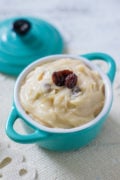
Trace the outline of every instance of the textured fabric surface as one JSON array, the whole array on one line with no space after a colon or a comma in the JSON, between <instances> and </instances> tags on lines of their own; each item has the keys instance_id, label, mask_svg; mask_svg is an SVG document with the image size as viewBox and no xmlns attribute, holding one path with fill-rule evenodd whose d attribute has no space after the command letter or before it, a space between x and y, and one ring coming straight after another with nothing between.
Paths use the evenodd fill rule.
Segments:
<instances>
[{"instance_id":1,"label":"textured fabric surface","mask_svg":"<svg viewBox=\"0 0 120 180\"><path fill-rule=\"evenodd\" d=\"M5 129L6 121L11 108L13 97L13 91L16 78L4 74L0 74L0 179L7 180L23 180L21 179L30 180L36 179L41 180L116 180L120 180L120 105L120 52L120 10L119 12L120 5L120 1L110 0L96 2L95 0L90 1L88 0L73 0L69 1L59 0L52 0L50 1L46 0L42 1L36 0L37 1L27 0L26 1L20 0L0 0L0 21L12 16L27 15L36 16L47 20L55 25L63 35L66 45L66 53L81 54L94 51L105 52L113 56L117 64L117 71L114 84L113 83L114 97L113 105L108 118L101 131L101 132L97 138L87 146L76 151L59 153L46 150L40 148L35 144L24 145L15 143L6 136ZM22 133L24 130L19 119L15 124L16 130ZM7 157L7 163L3 166L1 165Z\"/></svg>"}]
</instances>

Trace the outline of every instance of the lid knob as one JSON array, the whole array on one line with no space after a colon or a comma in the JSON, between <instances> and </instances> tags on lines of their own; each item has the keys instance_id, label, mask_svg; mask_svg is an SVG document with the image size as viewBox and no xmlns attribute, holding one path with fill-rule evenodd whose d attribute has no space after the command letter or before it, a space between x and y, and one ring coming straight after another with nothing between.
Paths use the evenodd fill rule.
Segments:
<instances>
[{"instance_id":1,"label":"lid knob","mask_svg":"<svg viewBox=\"0 0 120 180\"><path fill-rule=\"evenodd\" d=\"M31 23L27 20L23 19L19 19L15 21L14 21L13 25L13 29L12 27L13 31L14 31L19 35L24 35L29 31L31 27Z\"/></svg>"}]
</instances>

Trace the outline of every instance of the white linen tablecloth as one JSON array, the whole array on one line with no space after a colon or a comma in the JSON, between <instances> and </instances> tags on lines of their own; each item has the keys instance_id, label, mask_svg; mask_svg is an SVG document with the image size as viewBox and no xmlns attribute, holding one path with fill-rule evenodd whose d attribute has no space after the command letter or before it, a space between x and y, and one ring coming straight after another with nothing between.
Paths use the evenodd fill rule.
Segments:
<instances>
[{"instance_id":1,"label":"white linen tablecloth","mask_svg":"<svg viewBox=\"0 0 120 180\"><path fill-rule=\"evenodd\" d=\"M101 132L97 138L87 146L76 151L59 153L46 150L40 148L35 144L24 145L15 143L7 137L5 130L5 126L8 115L11 109L13 97L13 91L16 78L4 74L0 74L0 179L7 180L31 180L35 179L42 180L120 180L120 10L120 2L116 0L103 0L99 1L93 0L89 1L89 0L47 0L42 1L36 0L37 1L27 0L26 1L20 0L0 0L0 21L14 16L27 15L42 18L50 22L59 29L64 38L66 46L65 53L78 54L82 54L90 52L105 52L111 55L115 59L117 66L117 71L114 84L113 83L114 99L111 111L107 120L103 127ZM16 124L16 129L20 132L24 131L19 120ZM3 161L7 162L3 167Z\"/></svg>"}]
</instances>

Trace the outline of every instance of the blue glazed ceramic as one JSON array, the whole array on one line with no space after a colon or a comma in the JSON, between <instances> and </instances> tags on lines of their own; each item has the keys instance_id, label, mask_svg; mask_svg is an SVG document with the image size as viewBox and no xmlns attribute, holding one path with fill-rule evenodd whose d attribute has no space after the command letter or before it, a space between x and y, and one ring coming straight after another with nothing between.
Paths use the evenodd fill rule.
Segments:
<instances>
[{"instance_id":1,"label":"blue glazed ceramic","mask_svg":"<svg viewBox=\"0 0 120 180\"><path fill-rule=\"evenodd\" d=\"M114 61L109 55L102 53L89 53L91 54L80 55L82 56L63 55L59 55L49 56L38 60L30 65L21 73L16 82L14 92L14 102L12 108L12 110L8 118L6 126L6 132L9 137L13 140L19 143L37 143L42 147L50 150L65 151L77 149L86 145L94 139L100 131L103 124L107 118L108 115L112 105L113 97L112 83L114 79L116 70L116 66ZM33 120L25 113L20 104L19 99L19 90L22 82L27 74L34 68L42 62L42 63L47 61L56 60L60 58L64 58L66 57L71 57L82 61L88 66L94 70L98 71L98 72L103 80L105 85L105 102L104 106L102 110L96 118L89 122L79 127L68 129L51 128L41 125ZM23 121L30 127L34 130L31 134L23 135L18 133L14 128L14 124L17 119L17 118L21 118L21 121ZM108 71L106 74L97 66L93 63L91 62L96 59L99 59L105 61L108 65Z\"/></svg>"},{"instance_id":2,"label":"blue glazed ceramic","mask_svg":"<svg viewBox=\"0 0 120 180\"><path fill-rule=\"evenodd\" d=\"M23 17L14 17L0 22L0 72L1 72L13 75L17 75L29 64L37 59L38 59L45 56L62 53L64 48L63 38L59 32L53 25L48 22L38 18L22 16ZM29 24L29 28L27 28L28 26Z\"/></svg>"}]
</instances>

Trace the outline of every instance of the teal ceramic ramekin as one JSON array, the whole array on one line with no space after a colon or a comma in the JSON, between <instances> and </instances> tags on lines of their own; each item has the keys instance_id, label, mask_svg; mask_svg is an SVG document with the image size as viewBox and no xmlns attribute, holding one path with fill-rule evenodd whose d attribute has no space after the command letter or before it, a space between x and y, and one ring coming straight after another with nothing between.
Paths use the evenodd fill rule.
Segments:
<instances>
[{"instance_id":1,"label":"teal ceramic ramekin","mask_svg":"<svg viewBox=\"0 0 120 180\"><path fill-rule=\"evenodd\" d=\"M16 82L14 90L14 102L12 108L12 110L8 118L6 126L6 132L9 137L13 140L19 143L37 143L42 147L51 150L64 151L77 149L86 145L94 139L100 131L103 124L107 118L108 115L112 105L113 97L112 83L114 79L116 70L116 66L114 61L109 55L102 53L89 53L91 54L79 55L81 56L67 55L58 55L48 56L40 59L34 62L27 67L25 69L19 76ZM74 58L82 61L88 66L92 69L97 71L100 75L104 83L105 87L105 101L104 106L102 110L95 119L79 127L68 129L52 128L46 127L38 123L27 114L25 112L20 103L19 97L19 93L20 87L26 76L29 72L37 66L44 62L53 60L55 61L61 58ZM17 132L14 128L15 121L19 118L25 122L28 126L34 130L31 134L24 135ZM104 73L100 68L91 61L98 59L106 62L108 65L108 72Z\"/></svg>"}]
</instances>

